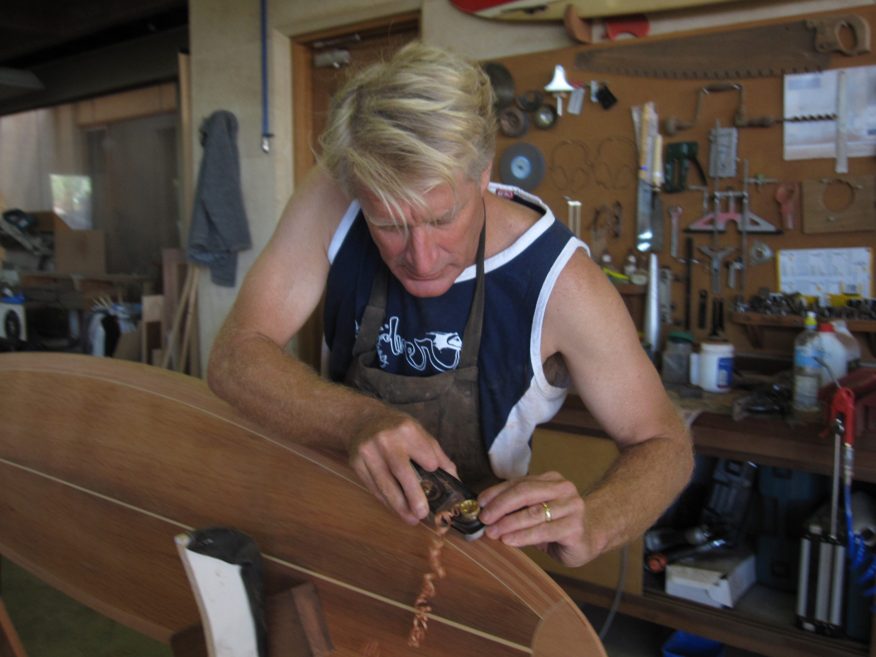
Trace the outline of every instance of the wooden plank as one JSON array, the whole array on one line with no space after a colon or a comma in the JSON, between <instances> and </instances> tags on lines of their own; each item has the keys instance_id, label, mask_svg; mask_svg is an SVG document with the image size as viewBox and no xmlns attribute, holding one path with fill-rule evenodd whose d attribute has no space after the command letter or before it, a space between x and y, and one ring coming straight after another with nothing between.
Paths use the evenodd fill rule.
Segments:
<instances>
[{"instance_id":1,"label":"wooden plank","mask_svg":"<svg viewBox=\"0 0 876 657\"><path fill-rule=\"evenodd\" d=\"M302 447L280 445L212 395L201 380L139 364L65 354L28 354L0 355L0 410L7 419L0 441L0 552L83 602L164 641L197 621L197 611L181 565L176 559L173 536L182 529L227 525L253 537L266 559L268 590L277 591L305 577L317 587L337 654L359 655L368 642L377 641L384 655L404 651L422 575L430 569L428 551L435 533L427 524L409 528L383 506L360 484L346 464ZM571 641L583 655L605 655L588 621L559 587L521 551L485 539L471 543L449 535L441 557L448 576L439 581L423 655L562 655ZM53 399L52 413L46 413L44 399ZM40 510L60 509L50 520Z\"/></svg>"},{"instance_id":2,"label":"wooden plank","mask_svg":"<svg viewBox=\"0 0 876 657\"><path fill-rule=\"evenodd\" d=\"M567 7L572 7L578 16L585 18L607 17L650 12L676 10L706 6L730 2L735 0L626 0L622 3L615 0L451 0L451 4L461 11L484 18L502 21L560 21Z\"/></svg>"}]
</instances>

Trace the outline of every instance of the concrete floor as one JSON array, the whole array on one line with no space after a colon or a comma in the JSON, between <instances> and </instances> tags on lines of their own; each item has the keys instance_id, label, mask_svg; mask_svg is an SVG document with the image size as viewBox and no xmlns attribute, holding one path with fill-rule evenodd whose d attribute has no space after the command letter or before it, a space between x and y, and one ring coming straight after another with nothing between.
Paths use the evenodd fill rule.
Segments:
<instances>
[{"instance_id":1,"label":"concrete floor","mask_svg":"<svg viewBox=\"0 0 876 657\"><path fill-rule=\"evenodd\" d=\"M4 561L2 567L2 597L29 657L172 657L169 647L122 626L92 611L38 580L8 561ZM609 657L662 657L661 646L674 630L617 614L603 642ZM605 610L594 608L584 609L597 632L601 630L606 614ZM759 657L751 653L728 648L723 657Z\"/></svg>"}]
</instances>

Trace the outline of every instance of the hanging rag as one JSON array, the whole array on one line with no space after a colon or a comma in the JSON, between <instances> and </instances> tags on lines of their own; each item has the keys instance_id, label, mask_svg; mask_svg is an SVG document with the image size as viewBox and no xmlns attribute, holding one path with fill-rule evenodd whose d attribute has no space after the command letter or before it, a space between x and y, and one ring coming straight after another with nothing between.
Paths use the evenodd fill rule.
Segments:
<instances>
[{"instance_id":1,"label":"hanging rag","mask_svg":"<svg viewBox=\"0 0 876 657\"><path fill-rule=\"evenodd\" d=\"M236 140L238 129L236 117L229 111L216 111L205 120L200 129L203 155L199 171L187 252L189 260L210 268L212 283L227 287L234 287L236 278L237 252L251 247L250 233L241 190L239 159Z\"/></svg>"}]
</instances>

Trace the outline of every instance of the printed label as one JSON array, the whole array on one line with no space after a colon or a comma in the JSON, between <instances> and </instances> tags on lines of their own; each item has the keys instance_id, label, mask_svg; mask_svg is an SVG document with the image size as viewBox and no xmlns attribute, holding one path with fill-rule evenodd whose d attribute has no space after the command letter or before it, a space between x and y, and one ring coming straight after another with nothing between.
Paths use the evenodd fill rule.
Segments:
<instances>
[{"instance_id":1,"label":"printed label","mask_svg":"<svg viewBox=\"0 0 876 657\"><path fill-rule=\"evenodd\" d=\"M717 372L716 383L718 388L729 388L732 383L732 372L734 359L731 357L727 357L718 359L717 368Z\"/></svg>"}]
</instances>

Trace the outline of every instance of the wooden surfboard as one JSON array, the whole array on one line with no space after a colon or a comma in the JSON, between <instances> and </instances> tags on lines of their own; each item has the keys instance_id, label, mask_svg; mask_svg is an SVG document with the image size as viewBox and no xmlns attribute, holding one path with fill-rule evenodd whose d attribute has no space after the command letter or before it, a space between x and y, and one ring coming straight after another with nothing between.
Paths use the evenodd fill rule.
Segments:
<instances>
[{"instance_id":1,"label":"wooden surfboard","mask_svg":"<svg viewBox=\"0 0 876 657\"><path fill-rule=\"evenodd\" d=\"M466 13L489 19L511 21L559 21L563 19L566 8L570 5L574 6L577 14L581 18L594 18L676 10L734 2L740 0L449 0L453 6Z\"/></svg>"},{"instance_id":2,"label":"wooden surfboard","mask_svg":"<svg viewBox=\"0 0 876 657\"><path fill-rule=\"evenodd\" d=\"M409 528L371 496L343 461L303 447L282 446L209 392L202 380L135 363L67 354L3 354L0 365L0 553L67 594L116 620L166 643L201 619L173 538L182 531L215 526L230 527L253 537L265 558L265 592L276 592L305 580L316 586L335 655L382 655L537 657L605 656L605 652L586 618L549 576L520 551L486 539L468 543L451 531L441 555L447 577L438 581L426 637L420 648L408 648L407 639L423 574L429 571L428 550L436 531L425 523Z\"/></svg>"}]
</instances>

